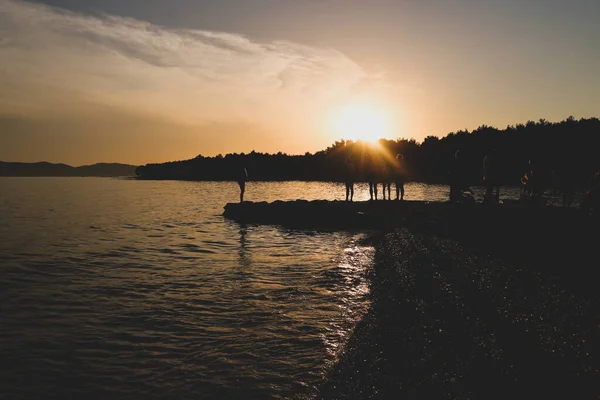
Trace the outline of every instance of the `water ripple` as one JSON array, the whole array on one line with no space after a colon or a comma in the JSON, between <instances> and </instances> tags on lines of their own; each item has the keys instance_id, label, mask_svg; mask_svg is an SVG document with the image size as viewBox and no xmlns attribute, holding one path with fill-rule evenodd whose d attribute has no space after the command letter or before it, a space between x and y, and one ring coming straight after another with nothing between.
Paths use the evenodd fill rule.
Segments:
<instances>
[{"instance_id":1,"label":"water ripple","mask_svg":"<svg viewBox=\"0 0 600 400\"><path fill-rule=\"evenodd\" d=\"M228 196L235 197L236 185L228 183L142 182L108 179L0 179L0 214L4 219L0 227L0 280L2 312L0 356L7 367L0 380L0 397L15 398L72 397L163 398L285 398L309 395L367 305L368 286L365 275L372 256L372 249L358 245L359 234L291 231L272 227L242 226L224 220L220 215ZM318 199L333 187L327 184L282 183L260 187L260 195L289 197L298 192Z\"/></svg>"}]
</instances>

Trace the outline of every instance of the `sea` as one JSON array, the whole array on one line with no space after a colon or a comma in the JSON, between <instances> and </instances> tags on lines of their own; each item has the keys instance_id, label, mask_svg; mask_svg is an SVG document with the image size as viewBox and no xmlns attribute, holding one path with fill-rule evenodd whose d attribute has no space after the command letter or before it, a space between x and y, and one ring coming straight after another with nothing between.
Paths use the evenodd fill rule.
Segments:
<instances>
[{"instance_id":1,"label":"sea","mask_svg":"<svg viewBox=\"0 0 600 400\"><path fill-rule=\"evenodd\" d=\"M115 399L243 399L314 398L357 322L369 309L369 271L376 250L364 240L371 232L295 230L277 226L242 225L222 217L224 204L238 200L239 190L234 182L145 181L115 178L0 178L0 364L0 398ZM316 182L248 182L246 193L247 201L345 199L343 184ZM446 201L448 186L411 183L406 186L406 200ZM356 185L355 201L368 199L367 184ZM518 198L518 188L503 190L502 199ZM484 190L476 187L476 198L481 199Z\"/></svg>"}]
</instances>

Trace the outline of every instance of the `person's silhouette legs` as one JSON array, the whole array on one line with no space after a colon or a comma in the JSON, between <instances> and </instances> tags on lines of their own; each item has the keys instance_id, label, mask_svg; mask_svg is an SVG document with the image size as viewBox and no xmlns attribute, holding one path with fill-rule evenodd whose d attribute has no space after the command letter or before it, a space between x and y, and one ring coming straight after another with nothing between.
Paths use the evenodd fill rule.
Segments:
<instances>
[{"instance_id":1,"label":"person's silhouette legs","mask_svg":"<svg viewBox=\"0 0 600 400\"><path fill-rule=\"evenodd\" d=\"M490 185L486 185L486 190L484 198L484 202L486 203L490 203L492 201L493 193L493 187Z\"/></svg>"},{"instance_id":2,"label":"person's silhouette legs","mask_svg":"<svg viewBox=\"0 0 600 400\"><path fill-rule=\"evenodd\" d=\"M404 183L402 182L396 182L396 200L403 200L404 196Z\"/></svg>"},{"instance_id":3,"label":"person's silhouette legs","mask_svg":"<svg viewBox=\"0 0 600 400\"><path fill-rule=\"evenodd\" d=\"M244 181L240 181L238 182L240 189L240 204L241 202L242 204L245 191L245 183Z\"/></svg>"},{"instance_id":4,"label":"person's silhouette legs","mask_svg":"<svg viewBox=\"0 0 600 400\"><path fill-rule=\"evenodd\" d=\"M354 184L352 183L346 183L346 201L353 201L354 189Z\"/></svg>"}]
</instances>

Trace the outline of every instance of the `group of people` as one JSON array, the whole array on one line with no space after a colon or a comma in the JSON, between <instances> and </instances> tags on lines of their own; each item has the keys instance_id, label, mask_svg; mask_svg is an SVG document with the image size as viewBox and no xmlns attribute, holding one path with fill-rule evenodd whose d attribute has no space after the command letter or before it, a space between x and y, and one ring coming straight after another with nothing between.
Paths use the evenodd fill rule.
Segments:
<instances>
[{"instance_id":1,"label":"group of people","mask_svg":"<svg viewBox=\"0 0 600 400\"><path fill-rule=\"evenodd\" d=\"M482 178L486 189L484 199L484 203L499 203L500 198L501 176L501 168L496 151L493 147L484 158L482 168L483 174ZM454 155L453 165L451 171L450 194L450 200L454 202L459 202L463 201L474 202L474 191L469 187L468 176L462 158L461 150L457 150Z\"/></svg>"},{"instance_id":2,"label":"group of people","mask_svg":"<svg viewBox=\"0 0 600 400\"><path fill-rule=\"evenodd\" d=\"M376 154L371 153L366 155L361 162L357 165L352 158L347 159L345 175L346 201L353 201L354 193L354 185L360 176L364 177L368 183L369 187L370 200L378 200L378 185L382 184L382 197L385 201L387 192L387 199L392 200L392 183L395 184L396 200L404 200L404 187L407 177L407 172L403 154L397 154L393 159L385 153Z\"/></svg>"},{"instance_id":3,"label":"group of people","mask_svg":"<svg viewBox=\"0 0 600 400\"><path fill-rule=\"evenodd\" d=\"M392 200L392 184L395 184L396 200L404 200L405 191L404 186L408 175L404 162L404 158L402 154L397 154L393 159L383 153L375 154L367 154L357 162L351 157L347 158L344 170L344 180L346 191L346 201L353 201L355 183L362 178L366 179L369 185L370 200L378 200L378 184L382 184L382 194L384 201L386 198L386 190L388 199ZM243 202L248 174L245 167L241 167L237 179L240 190L240 202Z\"/></svg>"},{"instance_id":4,"label":"group of people","mask_svg":"<svg viewBox=\"0 0 600 400\"><path fill-rule=\"evenodd\" d=\"M349 155L344 166L346 201L353 201L354 195L354 186L357 181L366 180L369 186L370 200L378 200L379 191L377 186L382 185L382 198L392 200L392 184L395 184L395 200L404 200L405 192L405 184L409 176L408 170L403 155L398 153L394 158L385 152L369 152L356 159ZM474 193L470 186L470 175L463 159L461 151L457 150L454 155L450 171L450 191L449 196L451 202L474 202ZM482 172L485 189L484 203L499 203L502 180L502 168L495 149L491 148L483 159ZM540 171L535 163L530 159L526 173L521 177L521 197L535 202L540 200L544 192L544 180ZM590 210L600 210L600 170L591 177L588 188L582 201L582 208ZM570 207L575 193L575 185L568 173L563 172L562 176L553 171L551 180L554 186L560 186L563 198L563 206ZM237 180L240 190L240 202L243 202L248 174L246 168L241 168Z\"/></svg>"},{"instance_id":5,"label":"group of people","mask_svg":"<svg viewBox=\"0 0 600 400\"><path fill-rule=\"evenodd\" d=\"M463 159L461 149L455 151L450 171L450 202L475 202L474 193L470 186L470 175ZM498 159L496 150L492 148L484 158L482 167L483 175L482 177L485 188L484 203L499 203L500 198L501 176L501 167Z\"/></svg>"},{"instance_id":6,"label":"group of people","mask_svg":"<svg viewBox=\"0 0 600 400\"><path fill-rule=\"evenodd\" d=\"M576 191L576 185L574 179L574 172L567 167L563 166L560 173L555 170L551 171L551 179L545 179L544 170L532 160L529 160L527 168L520 181L521 187L521 199L528 200L534 203L540 202L549 182L555 194L562 193L563 207L571 207ZM483 160L483 182L486 190L483 203L499 203L500 193L500 188L502 184L502 167L495 149L491 148ZM453 165L451 170L450 189L450 200L454 202L474 202L473 192L469 185L469 175L465 169L465 165L462 159L460 150L457 150L454 155ZM582 202L582 208L600 209L600 171L592 175Z\"/></svg>"},{"instance_id":7,"label":"group of people","mask_svg":"<svg viewBox=\"0 0 600 400\"><path fill-rule=\"evenodd\" d=\"M483 160L482 169L482 178L485 188L484 203L489 203L498 204L500 200L500 188L502 185L502 167L495 148L490 148ZM457 150L454 155L453 161L450 173L450 201L455 202L474 202L474 193L470 186L470 175L466 168L463 160L461 151ZM534 162L530 160L526 171L521 179L521 198L536 201L540 200L543 193L543 179L539 178L541 174L538 170ZM572 194L570 190L565 190L565 205L567 199L572 199Z\"/></svg>"}]
</instances>

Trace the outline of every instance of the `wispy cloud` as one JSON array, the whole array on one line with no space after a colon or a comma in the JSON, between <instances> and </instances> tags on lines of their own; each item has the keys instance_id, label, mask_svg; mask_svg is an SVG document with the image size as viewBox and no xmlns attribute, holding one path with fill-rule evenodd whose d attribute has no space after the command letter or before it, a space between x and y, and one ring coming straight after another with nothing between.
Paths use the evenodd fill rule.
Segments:
<instances>
[{"instance_id":1,"label":"wispy cloud","mask_svg":"<svg viewBox=\"0 0 600 400\"><path fill-rule=\"evenodd\" d=\"M37 117L92 112L94 105L109 106L141 114L146 113L187 124L251 119L253 123L268 123L285 118L302 118L302 113L344 97L355 88L369 81L362 69L343 54L333 49L311 47L283 41L260 42L237 34L194 30L175 30L132 19L108 15L90 16L17 0L0 0L0 56L3 72L0 77L0 113Z\"/></svg>"}]
</instances>

